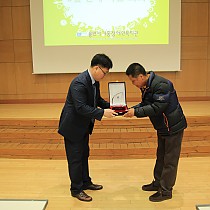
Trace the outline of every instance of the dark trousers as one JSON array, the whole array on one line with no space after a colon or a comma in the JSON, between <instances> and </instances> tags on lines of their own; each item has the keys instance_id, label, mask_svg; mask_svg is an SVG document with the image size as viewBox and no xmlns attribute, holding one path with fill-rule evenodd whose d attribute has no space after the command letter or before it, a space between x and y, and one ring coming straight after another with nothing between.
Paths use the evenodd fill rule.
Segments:
<instances>
[{"instance_id":1,"label":"dark trousers","mask_svg":"<svg viewBox=\"0 0 210 210\"><path fill-rule=\"evenodd\" d=\"M181 145L184 131L180 131L179 133L169 136L164 136L158 135L158 144L156 156L156 163L154 169L154 173L155 185L160 185L161 189L167 192L168 191L172 191L173 187L175 184L177 173L178 165L181 149Z\"/></svg>"},{"instance_id":2,"label":"dark trousers","mask_svg":"<svg viewBox=\"0 0 210 210\"><path fill-rule=\"evenodd\" d=\"M71 181L71 185L70 190L73 195L80 193L83 189L83 187L88 185L92 183L89 174L88 158L89 156L89 134L87 133L83 139L70 139L64 138L66 154L68 165L69 176Z\"/></svg>"}]
</instances>

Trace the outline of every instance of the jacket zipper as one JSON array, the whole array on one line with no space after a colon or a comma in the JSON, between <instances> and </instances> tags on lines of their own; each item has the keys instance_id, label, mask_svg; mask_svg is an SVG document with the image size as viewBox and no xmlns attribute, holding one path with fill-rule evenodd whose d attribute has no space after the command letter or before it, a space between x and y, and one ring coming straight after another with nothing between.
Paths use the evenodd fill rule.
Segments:
<instances>
[{"instance_id":1,"label":"jacket zipper","mask_svg":"<svg viewBox=\"0 0 210 210\"><path fill-rule=\"evenodd\" d=\"M165 113L163 113L164 121L164 122L166 126L168 131L170 131L167 117L166 117Z\"/></svg>"}]
</instances>

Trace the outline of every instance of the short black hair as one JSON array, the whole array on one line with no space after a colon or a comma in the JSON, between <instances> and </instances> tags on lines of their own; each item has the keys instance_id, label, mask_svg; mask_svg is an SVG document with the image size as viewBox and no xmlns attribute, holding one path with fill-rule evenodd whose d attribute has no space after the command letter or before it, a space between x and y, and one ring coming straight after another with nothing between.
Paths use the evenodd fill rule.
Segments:
<instances>
[{"instance_id":1,"label":"short black hair","mask_svg":"<svg viewBox=\"0 0 210 210\"><path fill-rule=\"evenodd\" d=\"M126 71L126 75L128 76L130 75L135 78L137 78L139 74L141 74L145 76L147 74L145 69L141 64L137 63L133 63L129 65Z\"/></svg>"},{"instance_id":2,"label":"short black hair","mask_svg":"<svg viewBox=\"0 0 210 210\"><path fill-rule=\"evenodd\" d=\"M103 54L97 54L92 58L91 63L91 67L99 65L104 68L111 69L113 66L113 64L111 60L107 55Z\"/></svg>"}]
</instances>

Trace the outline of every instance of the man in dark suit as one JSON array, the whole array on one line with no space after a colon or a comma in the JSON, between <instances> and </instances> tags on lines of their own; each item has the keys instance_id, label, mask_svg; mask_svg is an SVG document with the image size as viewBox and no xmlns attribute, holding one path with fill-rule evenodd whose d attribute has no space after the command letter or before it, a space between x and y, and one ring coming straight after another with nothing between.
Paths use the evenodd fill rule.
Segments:
<instances>
[{"instance_id":1,"label":"man in dark suit","mask_svg":"<svg viewBox=\"0 0 210 210\"><path fill-rule=\"evenodd\" d=\"M70 85L65 104L62 111L60 118L58 133L64 137L65 147L68 164L69 175L71 182L70 192L72 196L77 198L82 201L91 201L92 197L86 194L83 190L99 190L103 188L103 185L93 184L89 175L88 156L89 158L89 137L92 133L95 119L97 120L101 120L103 116L110 118L114 117L117 113L110 109L110 104L102 98L100 94L99 83L113 66L111 59L104 54L97 54L92 58L90 68L74 78Z\"/></svg>"}]
</instances>

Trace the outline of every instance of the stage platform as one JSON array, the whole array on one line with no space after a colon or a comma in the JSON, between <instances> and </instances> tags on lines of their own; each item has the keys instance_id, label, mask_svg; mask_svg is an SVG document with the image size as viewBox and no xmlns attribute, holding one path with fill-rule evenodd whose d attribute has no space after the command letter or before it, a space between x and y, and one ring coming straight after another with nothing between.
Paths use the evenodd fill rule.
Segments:
<instances>
[{"instance_id":1,"label":"stage platform","mask_svg":"<svg viewBox=\"0 0 210 210\"><path fill-rule=\"evenodd\" d=\"M58 122L63 103L49 103L47 104L0 104L0 157L11 158L28 158L51 159L65 159L65 154L63 140L61 136L57 132ZM90 139L91 154L90 159L110 159L154 158L156 151L156 134L148 118L125 118L120 116L111 119L105 118L101 121L97 121L95 125L94 131ZM185 131L181 155L182 157L210 156L210 101L183 101L181 103L188 122L188 127ZM127 104L130 106L137 104L133 102Z\"/></svg>"}]
</instances>

